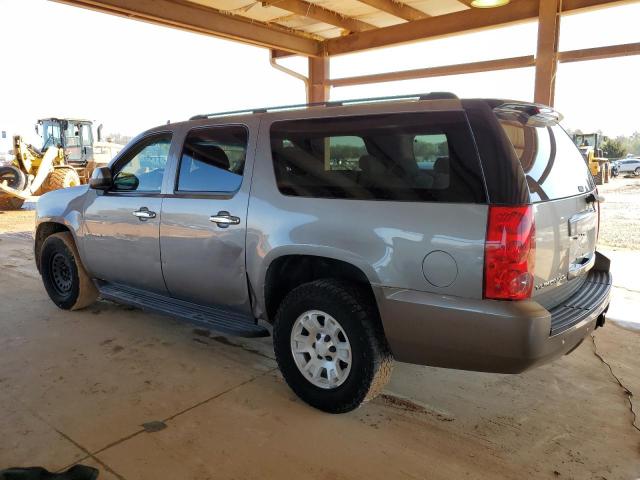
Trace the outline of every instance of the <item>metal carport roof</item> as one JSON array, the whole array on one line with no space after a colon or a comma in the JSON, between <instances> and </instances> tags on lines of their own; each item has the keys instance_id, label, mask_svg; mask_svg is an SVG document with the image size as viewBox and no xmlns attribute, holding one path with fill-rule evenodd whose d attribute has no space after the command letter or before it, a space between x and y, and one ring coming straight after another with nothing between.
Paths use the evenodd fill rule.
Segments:
<instances>
[{"instance_id":1,"label":"metal carport roof","mask_svg":"<svg viewBox=\"0 0 640 480\"><path fill-rule=\"evenodd\" d=\"M561 17L566 14L627 3L638 0L512 0L505 5L490 9L473 7L474 0L274 0L54 0L59 2L163 25L269 48L273 65L282 69L276 62L277 58L293 54L309 57L309 73L305 80L310 103L328 100L330 86L338 86L536 66L535 101L553 106L556 68L558 63L640 54L640 43L636 43L560 52L558 44ZM328 60L331 56L502 26L537 19L539 25L536 55L362 76L349 78L330 79Z\"/></svg>"}]
</instances>

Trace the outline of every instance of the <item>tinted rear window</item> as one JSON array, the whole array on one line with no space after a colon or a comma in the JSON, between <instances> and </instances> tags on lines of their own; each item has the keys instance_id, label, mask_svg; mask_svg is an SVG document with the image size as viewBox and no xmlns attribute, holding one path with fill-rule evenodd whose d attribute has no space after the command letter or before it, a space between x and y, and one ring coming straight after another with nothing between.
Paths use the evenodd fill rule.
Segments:
<instances>
[{"instance_id":1,"label":"tinted rear window","mask_svg":"<svg viewBox=\"0 0 640 480\"><path fill-rule=\"evenodd\" d=\"M478 160L464 115L460 112L439 112L310 119L275 122L271 129L271 142L275 173L279 190L286 195L310 197L382 200L460 202L485 202L485 193Z\"/></svg>"},{"instance_id":2,"label":"tinted rear window","mask_svg":"<svg viewBox=\"0 0 640 480\"><path fill-rule=\"evenodd\" d=\"M499 120L513 146L525 174L532 202L546 201L568 197L591 191L594 187L594 183L585 161L579 150L565 131L556 123L544 126L524 124L513 120Z\"/></svg>"}]
</instances>

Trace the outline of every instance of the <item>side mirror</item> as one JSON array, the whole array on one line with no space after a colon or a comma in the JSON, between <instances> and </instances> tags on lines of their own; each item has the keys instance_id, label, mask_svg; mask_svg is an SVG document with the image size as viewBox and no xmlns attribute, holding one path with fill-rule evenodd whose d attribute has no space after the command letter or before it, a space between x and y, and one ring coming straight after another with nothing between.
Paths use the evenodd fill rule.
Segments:
<instances>
[{"instance_id":1,"label":"side mirror","mask_svg":"<svg viewBox=\"0 0 640 480\"><path fill-rule=\"evenodd\" d=\"M108 167L99 167L94 170L90 179L89 184L90 188L98 190L107 190L112 187L113 182L111 172Z\"/></svg>"},{"instance_id":2,"label":"side mirror","mask_svg":"<svg viewBox=\"0 0 640 480\"><path fill-rule=\"evenodd\" d=\"M126 172L119 172L113 180L113 184L116 190L125 191L132 191L137 190L139 184L139 180L134 174Z\"/></svg>"}]
</instances>

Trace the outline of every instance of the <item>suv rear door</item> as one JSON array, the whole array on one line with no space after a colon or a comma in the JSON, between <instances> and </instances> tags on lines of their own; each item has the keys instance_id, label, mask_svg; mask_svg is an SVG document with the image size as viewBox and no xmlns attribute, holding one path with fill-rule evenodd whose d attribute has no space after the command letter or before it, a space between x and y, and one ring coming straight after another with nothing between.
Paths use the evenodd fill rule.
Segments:
<instances>
[{"instance_id":1,"label":"suv rear door","mask_svg":"<svg viewBox=\"0 0 640 480\"><path fill-rule=\"evenodd\" d=\"M594 263L598 224L598 207L593 179L582 156L572 140L552 116L545 116L526 106L520 107L511 105L496 108L495 112L506 135L510 141L524 173L534 211L536 234L535 277L533 297L547 308L554 307L567 298L581 286Z\"/></svg>"},{"instance_id":2,"label":"suv rear door","mask_svg":"<svg viewBox=\"0 0 640 480\"><path fill-rule=\"evenodd\" d=\"M250 306L245 267L245 246L247 211L250 185L250 176L259 118L252 118L241 124L213 124L192 128L184 132L184 142L176 165L172 193L164 199L160 232L160 243L163 273L168 290L173 297L203 305L224 305L241 312L250 313Z\"/></svg>"}]
</instances>

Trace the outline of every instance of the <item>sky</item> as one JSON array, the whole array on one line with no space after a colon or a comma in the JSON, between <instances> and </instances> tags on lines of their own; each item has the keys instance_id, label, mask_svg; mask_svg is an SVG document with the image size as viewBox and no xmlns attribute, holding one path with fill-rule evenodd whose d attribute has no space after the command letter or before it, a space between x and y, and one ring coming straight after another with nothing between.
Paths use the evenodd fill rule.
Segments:
<instances>
[{"instance_id":1,"label":"sky","mask_svg":"<svg viewBox=\"0 0 640 480\"><path fill-rule=\"evenodd\" d=\"M246 108L305 103L304 83L270 67L267 49L104 14L43 0L0 0L0 60L0 130L7 130L9 136L19 133L31 141L36 141L33 125L37 119L49 116L85 117L104 124L104 131L132 136L155 125L186 119L196 114ZM613 136L640 131L640 55L619 58L559 65L555 108L564 115L564 127L586 131L602 130L605 135ZM347 76L535 54L537 28L534 21L493 30L340 56L331 59L331 76L335 78ZM462 97L496 97L533 101L534 70L528 68L503 71L338 88L331 89L332 100L435 91L451 91ZM563 16L561 27L560 50L566 50L640 41L640 2L608 9ZM304 71L307 62L299 58L289 58L280 63Z\"/></svg>"}]
</instances>

